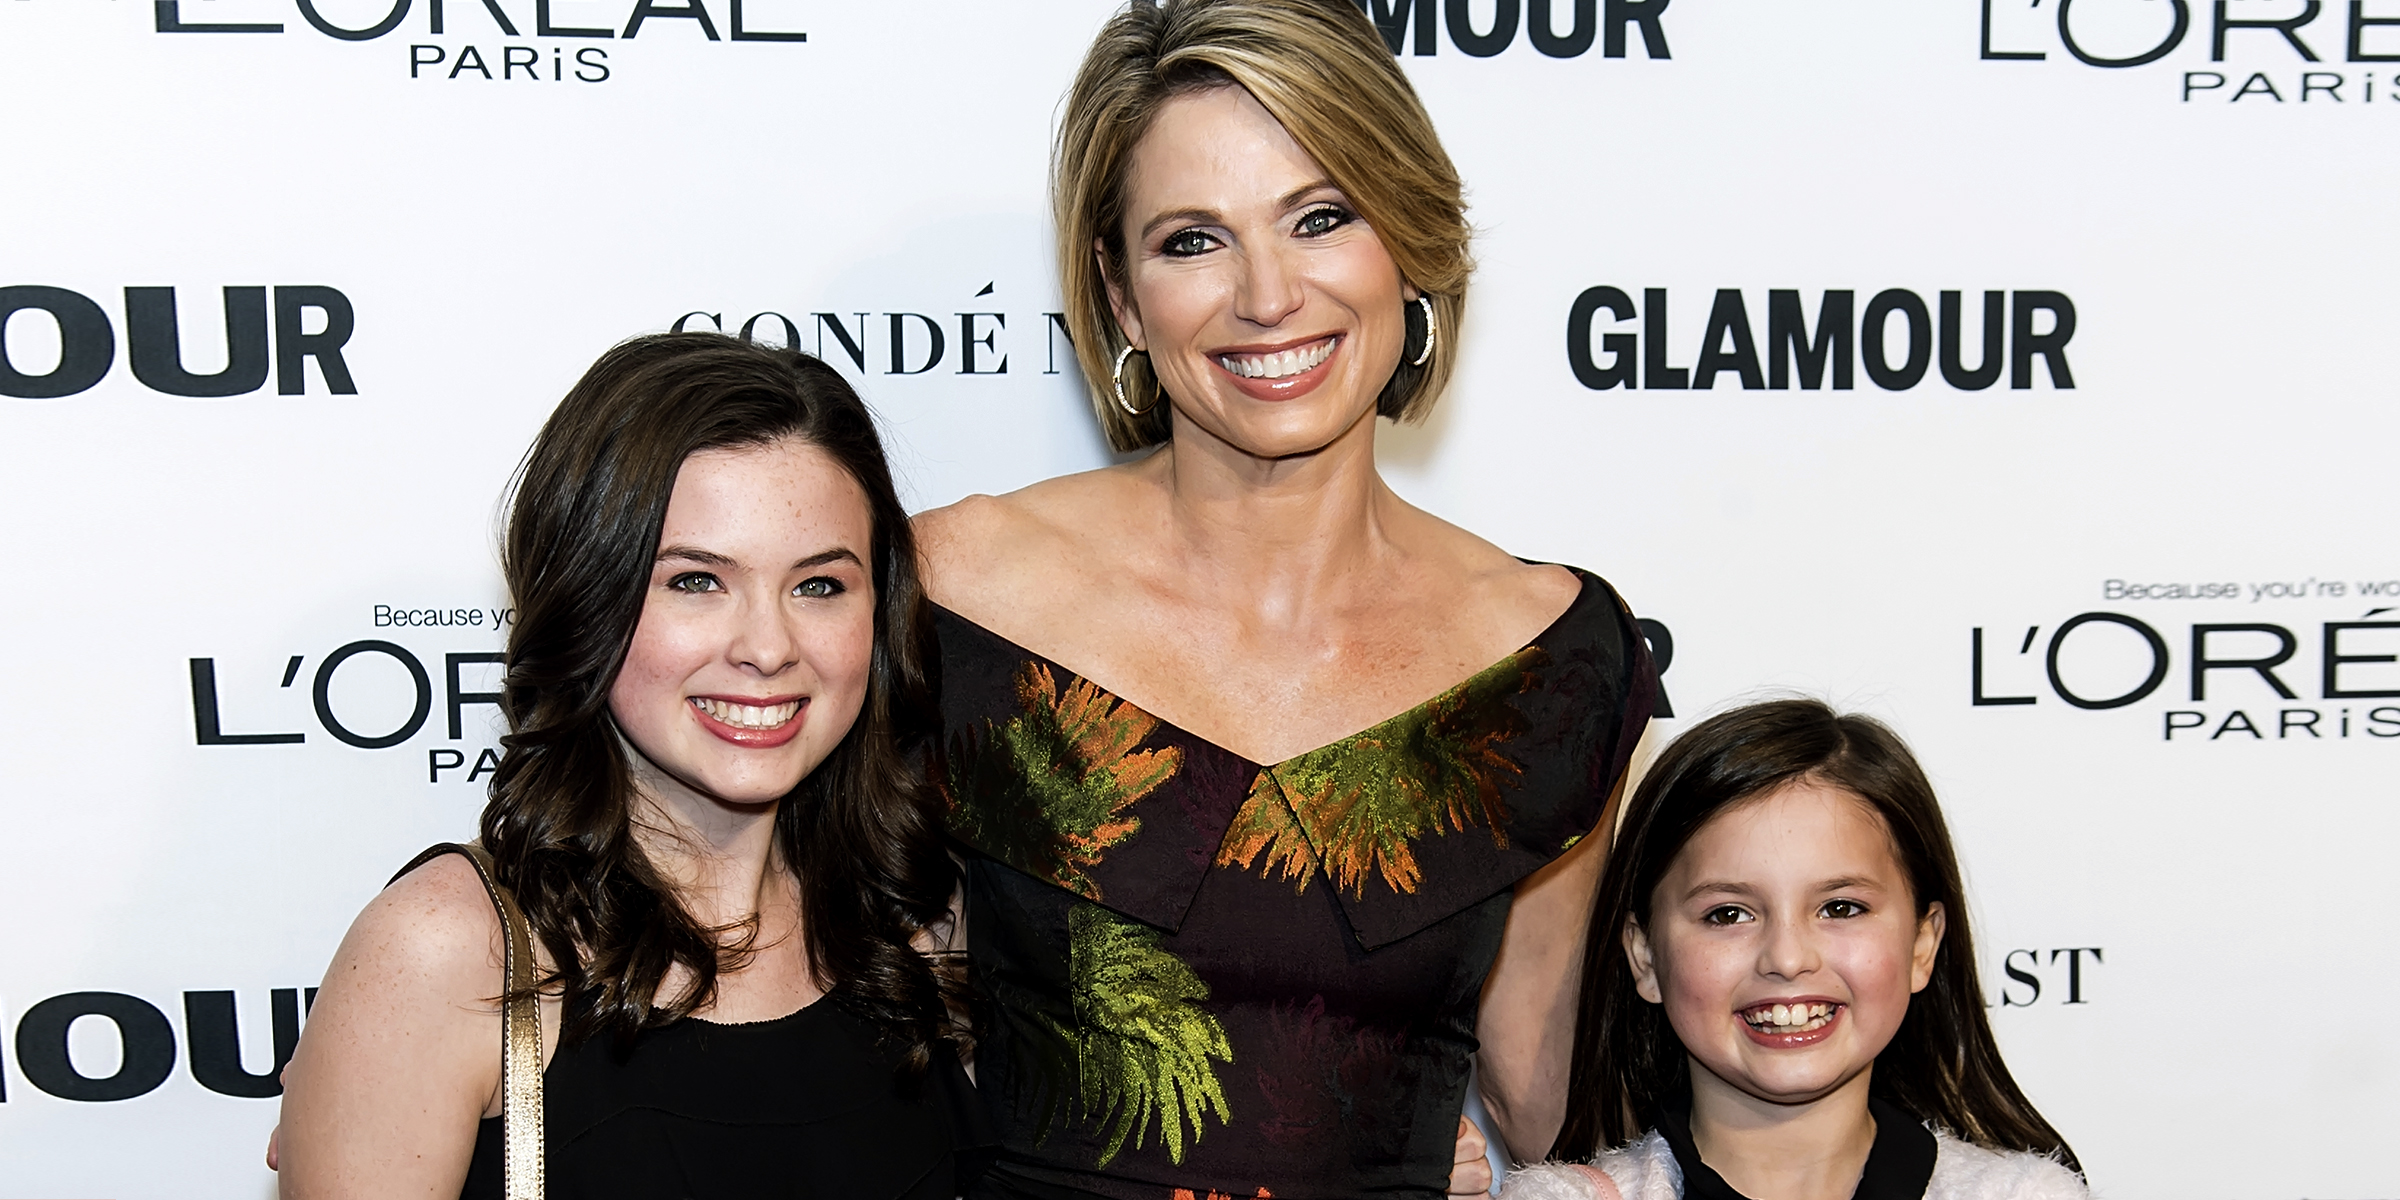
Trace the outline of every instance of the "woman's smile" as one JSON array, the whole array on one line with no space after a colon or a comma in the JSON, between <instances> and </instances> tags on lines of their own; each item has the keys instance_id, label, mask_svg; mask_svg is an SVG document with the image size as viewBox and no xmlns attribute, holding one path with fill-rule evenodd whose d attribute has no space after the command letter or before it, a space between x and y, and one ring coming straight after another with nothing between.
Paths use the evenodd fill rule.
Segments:
<instances>
[{"instance_id":1,"label":"woman's smile","mask_svg":"<svg viewBox=\"0 0 2400 1200\"><path fill-rule=\"evenodd\" d=\"M1275 401L1292 399L1312 391L1331 375L1336 354L1344 341L1342 335L1331 334L1300 341L1260 347L1234 347L1220 350L1208 356L1238 390L1258 400Z\"/></svg>"}]
</instances>

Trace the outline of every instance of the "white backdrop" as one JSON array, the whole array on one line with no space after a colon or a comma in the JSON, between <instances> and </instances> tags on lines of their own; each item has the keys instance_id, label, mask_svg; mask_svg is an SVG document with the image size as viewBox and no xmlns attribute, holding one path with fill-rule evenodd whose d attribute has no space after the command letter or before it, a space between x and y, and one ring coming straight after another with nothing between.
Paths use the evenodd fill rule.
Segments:
<instances>
[{"instance_id":1,"label":"white backdrop","mask_svg":"<svg viewBox=\"0 0 2400 1200\"><path fill-rule=\"evenodd\" d=\"M1407 496L1521 553L1598 569L1675 640L1666 685L1680 719L1769 688L1795 688L1885 716L1914 741L1942 789L1968 864L1995 1020L2016 1073L2112 1198L2394 1196L2400 1060L2374 1015L2400 988L2393 936L2400 711L2400 544L2391 533L2400 63L2400 0L1680 0L1418 5L1391 25L1472 191L1480 254L1462 375L1428 427L1385 433L1388 472ZM470 833L494 740L491 655L508 614L492 554L499 491L549 405L606 344L683 320L795 327L883 412L915 507L1106 462L1052 322L1043 172L1057 102L1107 2L691 0L10 0L0 7L1 196L0 494L7 499L0 705L0 1196L263 1197L274 1060L350 916L415 849ZM1776 388L1782 288L1816 336L1828 292L1851 296L1820 390L1801 361ZM1984 292L2001 292L2002 370L1981 383ZM1964 325L1945 374L1941 294L1956 291Z\"/></svg>"}]
</instances>

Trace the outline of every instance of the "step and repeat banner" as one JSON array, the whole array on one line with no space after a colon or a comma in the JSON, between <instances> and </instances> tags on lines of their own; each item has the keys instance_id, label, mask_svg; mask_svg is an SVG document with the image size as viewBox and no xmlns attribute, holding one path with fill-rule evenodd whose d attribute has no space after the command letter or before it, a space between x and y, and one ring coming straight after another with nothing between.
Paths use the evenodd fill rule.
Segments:
<instances>
[{"instance_id":1,"label":"step and repeat banner","mask_svg":"<svg viewBox=\"0 0 2400 1200\"><path fill-rule=\"evenodd\" d=\"M2113 1200L2399 1195L2400 1055L2374 1015L2400 993L2400 540L2393 531L2399 416L2400 0L1366 0L1470 181L1480 260L1457 384L1426 426L1384 431L1386 469L1404 495L1522 554L1598 569L1647 617L1676 727L1739 699L1795 689L1884 717L1913 741L1942 791L1969 869L1991 1013L2017 1075ZM0 1197L265 1198L277 1078L341 931L392 870L427 843L468 836L496 760L497 655L513 615L493 550L507 476L556 397L612 341L675 326L798 343L849 374L884 418L913 507L1106 464L1057 314L1043 174L1062 92L1108 0L8 0L0 6L0 110L8 114L0 222L0 481L10 586L0 590Z\"/></svg>"}]
</instances>

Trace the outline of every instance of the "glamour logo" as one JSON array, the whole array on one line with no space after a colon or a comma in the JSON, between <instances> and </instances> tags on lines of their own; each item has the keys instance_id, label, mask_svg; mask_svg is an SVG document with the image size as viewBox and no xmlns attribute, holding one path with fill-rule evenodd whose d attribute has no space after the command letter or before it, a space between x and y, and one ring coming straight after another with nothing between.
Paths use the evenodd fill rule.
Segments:
<instances>
[{"instance_id":1,"label":"glamour logo","mask_svg":"<svg viewBox=\"0 0 2400 1200\"><path fill-rule=\"evenodd\" d=\"M272 287L272 359L270 355L269 287L229 286L221 289L226 366L206 375L187 370L174 287L131 286L123 290L127 358L134 378L151 390L178 397L228 397L248 394L264 387L272 361L279 395L301 395L306 391L305 361L314 359L328 391L342 396L358 392L342 352L355 330L355 314L350 300L335 287L288 285ZM117 352L117 332L101 305L81 293L52 285L0 286L0 396L47 400L76 395L97 385L111 369ZM44 367L32 361L52 346L56 356ZM11 343L28 361L12 358Z\"/></svg>"},{"instance_id":2,"label":"glamour logo","mask_svg":"<svg viewBox=\"0 0 2400 1200\"><path fill-rule=\"evenodd\" d=\"M2189 47L2185 60L2200 60L2204 42L2206 68L2191 67L2181 72L2180 100L2335 105L2400 102L2400 76L2384 79L2354 64L2400 62L2400 12L2400 5L2384 0L2036 0L2024 8L1981 0L1981 58L1988 61L2044 61L2056 50L2084 65L2108 69L2136 68L2160 62ZM2332 70L2335 61L2351 66Z\"/></svg>"},{"instance_id":3,"label":"glamour logo","mask_svg":"<svg viewBox=\"0 0 2400 1200\"><path fill-rule=\"evenodd\" d=\"M84 1102L126 1101L154 1091L172 1075L178 1055L177 1034L166 1012L143 998L118 992L84 991L49 997L24 1010L13 1039L18 1071L38 1090L61 1099ZM280 1074L298 1042L304 1010L311 1007L319 989L274 988L266 994L273 1049L272 1060L260 1071L250 1071L242 1061L235 991L184 991L181 1004L189 1072L202 1087L225 1096L268 1099L283 1094ZM105 1028L116 1043L115 1068L105 1076L85 1073L91 1062L78 1063L72 1041L90 1042L91 1033L70 1039L70 1030L80 1022L89 1030ZM0 1078L0 1103L10 1099Z\"/></svg>"},{"instance_id":4,"label":"glamour logo","mask_svg":"<svg viewBox=\"0 0 2400 1200\"><path fill-rule=\"evenodd\" d=\"M1940 379L1959 390L1981 390L1997 384L2005 369L2011 389L2033 388L2037 359L2054 389L2074 388L2065 348L2076 332L2076 309L2068 295L2054 291L1981 292L1979 329L1970 334L1963 290L1940 290L1932 307L1915 291L1896 288L1876 292L1860 311L1854 290L1828 289L1818 297L1813 321L1797 289L1767 291L1764 361L1743 289L1717 289L1690 367L1672 365L1668 290L1645 287L1639 307L1626 289L1604 285L1585 289L1569 306L1566 333L1567 362L1576 380L1589 389L1711 390L1721 375L1733 375L1743 389L1820 389L1851 390L1860 366L1873 384L1887 390L1908 390L1925 379L1938 357ZM1639 327L1599 332L1595 351L1595 325L1629 325L1639 317ZM1979 344L1972 365L1965 358L1970 336Z\"/></svg>"},{"instance_id":5,"label":"glamour logo","mask_svg":"<svg viewBox=\"0 0 2400 1200\"><path fill-rule=\"evenodd\" d=\"M1575 58L1587 53L1597 41L1605 58L1625 58L1630 34L1638 32L1647 59L1671 58L1662 20L1670 0L1490 0L1488 24L1481 28L1472 9L1487 5L1466 0L1354 0L1375 22L1392 54L1401 55L1408 46L1415 56L1436 56L1440 43L1436 20L1454 48L1472 57L1493 57L1511 48L1521 28L1536 51L1553 58ZM1557 28L1562 15L1569 22L1566 32Z\"/></svg>"},{"instance_id":6,"label":"glamour logo","mask_svg":"<svg viewBox=\"0 0 2400 1200\"><path fill-rule=\"evenodd\" d=\"M1983 626L1971 629L1968 690L1972 707L2030 707L2051 699L2081 710L2109 710L2136 705L2163 691L2176 670L2181 645L2185 697L2193 707L2164 709L2159 728L2167 741L2329 741L2400 738L2400 704L2375 704L2380 700L2400 700L2400 619L2389 619L2392 608L2378 607L2357 620L2322 622L2314 629L2260 621L2190 623L2172 645L2166 632L2138 617L2114 611L2083 611L2055 625L2044 640L2042 625L2027 625L2019 638L1987 637ZM2224 707L2229 699L2246 707Z\"/></svg>"},{"instance_id":7,"label":"glamour logo","mask_svg":"<svg viewBox=\"0 0 2400 1200\"><path fill-rule=\"evenodd\" d=\"M1675 642L1671 630L1664 622L1651 618L1638 618L1637 624L1650 653L1658 684L1652 715L1657 718L1671 718L1676 715L1665 686L1665 677L1675 658Z\"/></svg>"}]
</instances>

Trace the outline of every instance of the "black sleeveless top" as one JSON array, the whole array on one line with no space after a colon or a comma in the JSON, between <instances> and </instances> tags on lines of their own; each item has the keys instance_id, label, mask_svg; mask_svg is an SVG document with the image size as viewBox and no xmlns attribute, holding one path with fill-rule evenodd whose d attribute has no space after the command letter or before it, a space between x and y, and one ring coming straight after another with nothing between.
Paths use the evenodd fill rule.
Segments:
<instances>
[{"instance_id":1,"label":"black sleeveless top","mask_svg":"<svg viewBox=\"0 0 2400 1200\"><path fill-rule=\"evenodd\" d=\"M1414 709L1282 763L1257 764L1142 711L1097 683L939 608L944 736L934 767L953 836L967 847L969 960L984 1003L977 1052L979 1092L999 1128L1001 1157L977 1185L976 1197L1345 1200L1365 1194L1434 1197L1444 1192L1474 1052L1477 1000L1500 943L1514 885L1592 830L1650 714L1656 681L1636 622L1606 582L1583 572L1577 601L1529 645Z\"/></svg>"},{"instance_id":2,"label":"black sleeveless top","mask_svg":"<svg viewBox=\"0 0 2400 1200\"><path fill-rule=\"evenodd\" d=\"M718 1024L691 1017L642 1033L622 1056L606 1037L559 1048L544 1074L545 1193L552 1200L748 1200L771 1197L877 1200L954 1200L975 1176L990 1140L987 1123L955 1055L937 1048L933 1068L916 1080L900 1076L895 1048L878 1044L875 1029L830 996L783 1018L748 1024ZM500 1200L503 1194L502 1120L483 1119L461 1200Z\"/></svg>"}]
</instances>

